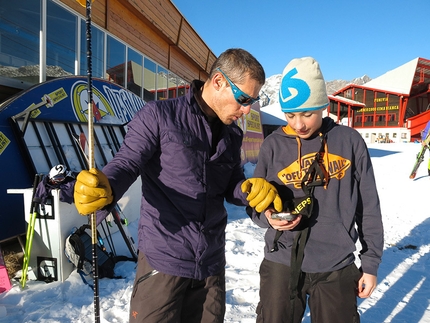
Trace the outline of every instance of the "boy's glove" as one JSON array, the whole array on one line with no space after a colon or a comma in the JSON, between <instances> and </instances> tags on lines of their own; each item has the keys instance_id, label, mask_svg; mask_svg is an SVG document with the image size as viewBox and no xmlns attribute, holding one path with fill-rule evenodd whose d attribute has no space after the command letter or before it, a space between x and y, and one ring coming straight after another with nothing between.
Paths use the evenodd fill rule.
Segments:
<instances>
[{"instance_id":1,"label":"boy's glove","mask_svg":"<svg viewBox=\"0 0 430 323\"><path fill-rule=\"evenodd\" d=\"M242 192L248 193L247 200L250 206L255 208L256 212L262 212L266 209L273 203L275 210L281 212L283 208L282 201L278 193L276 188L270 183L263 178L251 178L244 181L241 186Z\"/></svg>"},{"instance_id":2,"label":"boy's glove","mask_svg":"<svg viewBox=\"0 0 430 323\"><path fill-rule=\"evenodd\" d=\"M88 171L84 170L78 174L74 188L74 201L78 212L82 215L86 215L91 214L107 205L111 203L113 199L112 191L108 179L105 174L96 168L93 168Z\"/></svg>"}]
</instances>

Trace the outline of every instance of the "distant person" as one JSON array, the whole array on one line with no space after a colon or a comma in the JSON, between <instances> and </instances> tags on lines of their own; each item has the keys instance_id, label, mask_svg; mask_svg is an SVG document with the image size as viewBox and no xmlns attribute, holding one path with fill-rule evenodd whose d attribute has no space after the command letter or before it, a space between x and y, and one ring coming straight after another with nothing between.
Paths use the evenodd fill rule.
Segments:
<instances>
[{"instance_id":1,"label":"distant person","mask_svg":"<svg viewBox=\"0 0 430 323\"><path fill-rule=\"evenodd\" d=\"M265 73L260 63L248 52L242 49L228 49L216 59L205 82L194 80L187 95L172 99L149 102L139 111L128 125L128 130L120 150L102 171L93 169L79 173L75 187L74 199L79 213L85 215L101 209L98 215L98 223L105 217L136 179L140 176L142 181L142 195L138 233L138 244L139 256L135 281L131 298L129 322L150 323L166 322L197 323L224 323L225 306L225 232L227 217L224 201L239 205L249 205L263 210L274 201L280 211L283 206L274 187L265 180L252 178L245 181L240 155L243 133L234 122L250 112L251 105L259 99L258 94L265 81ZM242 185L245 190L248 195L242 192Z\"/></svg>"},{"instance_id":2,"label":"distant person","mask_svg":"<svg viewBox=\"0 0 430 323\"><path fill-rule=\"evenodd\" d=\"M428 137L427 138L430 128L430 120L429 120L426 125L426 126L422 132L421 137L421 142L423 146L427 146L428 148L430 141L430 136ZM427 170L428 170L428 174L430 177L430 156L429 158ZM429 150L429 157L430 155L430 148Z\"/></svg>"},{"instance_id":3,"label":"distant person","mask_svg":"<svg viewBox=\"0 0 430 323\"><path fill-rule=\"evenodd\" d=\"M371 160L365 142L357 131L349 127L336 124L331 118L321 116L329 103L324 79L318 63L311 57L292 59L283 71L279 94L279 101L288 124L276 130L263 141L253 177L264 178L275 186L283 202L284 212L279 215L271 206L262 213L248 208L248 212L255 223L267 230L265 236L265 256L260 267L260 300L256 310L258 323L300 323L308 304L312 322L335 323L349 323L360 322L356 297L364 298L369 297L377 286L377 272L383 252L383 229L379 200ZM358 238L363 246L360 251L361 267L357 268L354 255Z\"/></svg>"}]
</instances>

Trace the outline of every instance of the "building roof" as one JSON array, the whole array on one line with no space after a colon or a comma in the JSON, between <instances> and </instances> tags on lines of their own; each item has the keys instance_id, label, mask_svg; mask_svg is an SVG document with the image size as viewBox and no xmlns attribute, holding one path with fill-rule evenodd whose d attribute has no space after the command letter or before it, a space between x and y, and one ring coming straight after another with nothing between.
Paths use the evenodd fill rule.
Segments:
<instances>
[{"instance_id":1,"label":"building roof","mask_svg":"<svg viewBox=\"0 0 430 323\"><path fill-rule=\"evenodd\" d=\"M389 71L382 75L364 84L364 86L384 91L395 92L397 93L409 95L417 66L419 59L420 58L416 58L394 69Z\"/></svg>"},{"instance_id":2,"label":"building roof","mask_svg":"<svg viewBox=\"0 0 430 323\"><path fill-rule=\"evenodd\" d=\"M375 89L382 91L392 92L409 96L421 92L423 87L425 88L429 86L430 82L430 60L418 57L364 84L363 87L368 88Z\"/></svg>"},{"instance_id":3,"label":"building roof","mask_svg":"<svg viewBox=\"0 0 430 323\"><path fill-rule=\"evenodd\" d=\"M365 104L361 102L345 98L341 96L338 96L328 95L329 99L331 100L343 102L343 103L348 104L352 106L365 107Z\"/></svg>"}]
</instances>

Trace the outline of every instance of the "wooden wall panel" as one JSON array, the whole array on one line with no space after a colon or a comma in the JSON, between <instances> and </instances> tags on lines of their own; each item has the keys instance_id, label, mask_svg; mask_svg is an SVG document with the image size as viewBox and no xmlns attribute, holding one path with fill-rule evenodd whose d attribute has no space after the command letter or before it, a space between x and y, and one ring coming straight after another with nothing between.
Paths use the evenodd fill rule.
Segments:
<instances>
[{"instance_id":1,"label":"wooden wall panel","mask_svg":"<svg viewBox=\"0 0 430 323\"><path fill-rule=\"evenodd\" d=\"M91 10L91 19L93 23L103 28L106 28L106 12L108 8L107 4L108 4L109 0L96 0L92 3ZM82 6L75 0L60 0L72 9L81 14L82 16L86 17L86 8Z\"/></svg>"},{"instance_id":2,"label":"wooden wall panel","mask_svg":"<svg viewBox=\"0 0 430 323\"><path fill-rule=\"evenodd\" d=\"M128 3L135 8L138 13L147 19L149 23L162 33L169 39L171 43L176 43L177 38L180 24L182 17L180 13L172 3L168 0L142 0L138 1L134 0L123 0Z\"/></svg>"},{"instance_id":3,"label":"wooden wall panel","mask_svg":"<svg viewBox=\"0 0 430 323\"><path fill-rule=\"evenodd\" d=\"M140 20L131 12L125 9L119 1L111 4L112 11L111 9L108 14L109 26L109 31L128 44L163 66L168 68L169 62L169 45L163 39L163 38L147 25L144 21Z\"/></svg>"},{"instance_id":4,"label":"wooden wall panel","mask_svg":"<svg viewBox=\"0 0 430 323\"><path fill-rule=\"evenodd\" d=\"M208 56L208 69L207 71L209 74L210 70L210 69L214 63L217 57L210 51L208 54L209 58Z\"/></svg>"},{"instance_id":5,"label":"wooden wall panel","mask_svg":"<svg viewBox=\"0 0 430 323\"><path fill-rule=\"evenodd\" d=\"M95 0L92 6L91 16L92 22L93 22L97 25L105 29L107 28L106 23L107 11L106 13L107 7L105 4L107 1L100 1L100 4L104 4L105 5L99 5L99 0Z\"/></svg>"},{"instance_id":6,"label":"wooden wall panel","mask_svg":"<svg viewBox=\"0 0 430 323\"><path fill-rule=\"evenodd\" d=\"M207 63L208 53L209 49L207 47L198 35L194 31L187 21L184 21L181 27L179 40L178 47L191 57L203 70L207 71Z\"/></svg>"},{"instance_id":7,"label":"wooden wall panel","mask_svg":"<svg viewBox=\"0 0 430 323\"><path fill-rule=\"evenodd\" d=\"M199 79L206 80L208 75L206 75L200 78L200 70L194 63L190 62L189 58L180 51L176 47L172 46L170 51L171 65L170 70L180 76L184 79L187 80Z\"/></svg>"}]
</instances>

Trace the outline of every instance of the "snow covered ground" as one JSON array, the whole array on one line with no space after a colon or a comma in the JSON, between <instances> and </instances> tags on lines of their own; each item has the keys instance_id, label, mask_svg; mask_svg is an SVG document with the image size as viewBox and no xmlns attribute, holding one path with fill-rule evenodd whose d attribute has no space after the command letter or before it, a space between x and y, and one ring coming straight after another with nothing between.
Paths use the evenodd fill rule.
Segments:
<instances>
[{"instance_id":1,"label":"snow covered ground","mask_svg":"<svg viewBox=\"0 0 430 323\"><path fill-rule=\"evenodd\" d=\"M369 148L372 158L381 202L385 232L385 249L378 277L378 286L371 298L359 301L359 310L362 323L400 322L409 323L430 323L430 224L429 193L430 181L426 169L428 154L414 181L408 178L420 145L410 144L370 144ZM23 291L15 281L12 290L0 295L0 322L17 323L41 322L46 323L62 322L89 323L94 321L93 308L93 291L83 282L75 270L64 283L55 282L47 284L30 280ZM226 204L229 212L229 221L226 234L227 239L226 248L227 265L226 270L227 308L225 322L235 322L246 323L255 322L255 311L258 301L259 282L258 269L263 256L263 239L264 231L250 221L242 208ZM100 279L99 283L101 323L128 322L128 307L135 271L134 262L121 262L116 265L115 272L123 279ZM117 253L127 255L125 246L120 241L116 245ZM136 235L137 223L133 222L128 228ZM252 173L252 166L246 168L247 175ZM310 317L306 316L303 322L310 322Z\"/></svg>"}]
</instances>

